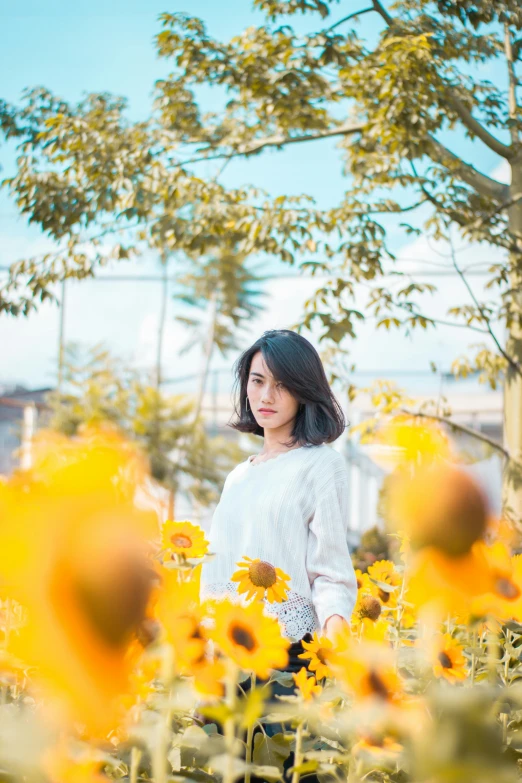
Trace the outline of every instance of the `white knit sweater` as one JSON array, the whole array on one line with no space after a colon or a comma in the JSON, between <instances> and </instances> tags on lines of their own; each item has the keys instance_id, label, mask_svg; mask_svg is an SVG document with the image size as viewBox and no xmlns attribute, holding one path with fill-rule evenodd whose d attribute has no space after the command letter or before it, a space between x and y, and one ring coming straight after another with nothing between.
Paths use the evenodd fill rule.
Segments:
<instances>
[{"instance_id":1,"label":"white knit sweater","mask_svg":"<svg viewBox=\"0 0 522 783\"><path fill-rule=\"evenodd\" d=\"M356 601L357 584L347 542L348 510L349 503L347 470L342 456L328 445L305 446L287 451L258 464L251 464L252 457L236 466L226 478L222 494L213 516L209 532L210 550L216 557L202 565L200 599L227 597L244 604L245 598L237 594L237 583L229 580L243 556L265 560L290 575L290 590L286 602L270 604L265 598L265 611L279 618L284 636L299 640L306 632L323 631L326 619L334 613L349 620Z\"/></svg>"}]
</instances>

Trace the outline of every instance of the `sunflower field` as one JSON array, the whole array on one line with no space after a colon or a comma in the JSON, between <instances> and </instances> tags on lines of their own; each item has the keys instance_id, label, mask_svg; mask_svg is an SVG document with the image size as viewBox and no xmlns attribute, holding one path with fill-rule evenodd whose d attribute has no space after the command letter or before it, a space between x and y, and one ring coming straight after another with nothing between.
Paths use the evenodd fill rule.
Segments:
<instances>
[{"instance_id":1,"label":"sunflower field","mask_svg":"<svg viewBox=\"0 0 522 783\"><path fill-rule=\"evenodd\" d=\"M134 445L109 429L87 430L72 439L46 431L35 441L33 466L0 483L0 780L46 783L106 783L110 780L169 782L340 781L445 781L516 781L522 770L522 555L516 553L519 533L505 520L492 518L482 494L441 431L398 419L382 429L378 436L398 454L386 495L387 532L398 544L396 561L380 559L358 574L358 599L350 622L333 639L316 635L303 643L302 665L296 673L286 671L290 643L269 607L284 600L291 584L278 564L258 561L247 552L230 579L237 584L239 600L199 600L200 563L213 556L203 531L189 521L158 522L157 515L136 503L137 491L147 477L148 465Z\"/></svg>"}]
</instances>

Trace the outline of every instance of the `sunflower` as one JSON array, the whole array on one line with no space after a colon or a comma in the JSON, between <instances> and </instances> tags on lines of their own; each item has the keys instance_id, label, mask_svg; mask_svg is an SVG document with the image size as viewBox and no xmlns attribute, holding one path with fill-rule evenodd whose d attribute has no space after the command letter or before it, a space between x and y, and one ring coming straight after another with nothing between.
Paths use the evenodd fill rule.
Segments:
<instances>
[{"instance_id":1,"label":"sunflower","mask_svg":"<svg viewBox=\"0 0 522 783\"><path fill-rule=\"evenodd\" d=\"M336 645L336 651L329 658L332 671L341 684L359 700L375 700L391 703L401 700L403 696L403 689L401 680L396 671L396 663L392 650L377 643L363 641L356 643L345 640L344 644Z\"/></svg>"},{"instance_id":2,"label":"sunflower","mask_svg":"<svg viewBox=\"0 0 522 783\"><path fill-rule=\"evenodd\" d=\"M109 783L109 778L102 773L103 763L99 760L95 760L86 754L76 759L71 758L63 742L58 745L45 751L41 760L41 767L50 783L62 783L66 781L70 783Z\"/></svg>"},{"instance_id":3,"label":"sunflower","mask_svg":"<svg viewBox=\"0 0 522 783\"><path fill-rule=\"evenodd\" d=\"M238 583L238 593L246 594L247 598L254 597L261 599L266 598L270 603L285 601L287 596L289 575L271 564L258 558L254 559L244 556L243 561L238 562L239 569L232 575L231 580Z\"/></svg>"},{"instance_id":4,"label":"sunflower","mask_svg":"<svg viewBox=\"0 0 522 783\"><path fill-rule=\"evenodd\" d=\"M178 521L167 520L163 526L162 535L162 543L163 549L172 554L182 555L187 558L196 558L204 556L208 550L209 543L205 537L204 531L199 526L195 525L188 521Z\"/></svg>"},{"instance_id":5,"label":"sunflower","mask_svg":"<svg viewBox=\"0 0 522 783\"><path fill-rule=\"evenodd\" d=\"M357 631L360 625L360 624L367 620L374 622L378 620L382 612L382 605L377 598L370 594L359 591L354 609L352 615L352 623Z\"/></svg>"},{"instance_id":6,"label":"sunflower","mask_svg":"<svg viewBox=\"0 0 522 783\"><path fill-rule=\"evenodd\" d=\"M443 617L448 615L459 618L466 623L470 615L473 599L486 592L491 583L490 576L490 568L481 542L477 542L468 554L458 557L450 557L436 548L426 548L416 553L410 560L406 574L406 600L417 610L428 608Z\"/></svg>"},{"instance_id":7,"label":"sunflower","mask_svg":"<svg viewBox=\"0 0 522 783\"><path fill-rule=\"evenodd\" d=\"M522 620L522 555L510 556L509 550L505 544L499 541L488 547L484 546L483 550L489 566L489 584L487 590L472 601L471 614L475 617L484 617L489 616L501 621L510 620Z\"/></svg>"},{"instance_id":8,"label":"sunflower","mask_svg":"<svg viewBox=\"0 0 522 783\"><path fill-rule=\"evenodd\" d=\"M487 530L488 518L487 501L481 489L471 476L460 468L450 464L439 464L419 467L413 471L399 471L394 474L389 489L390 520L395 528L404 528L410 539L412 548L435 547L449 556L459 557L468 553L475 542L483 538Z\"/></svg>"},{"instance_id":9,"label":"sunflower","mask_svg":"<svg viewBox=\"0 0 522 783\"><path fill-rule=\"evenodd\" d=\"M313 694L318 694L322 692L322 687L316 683L316 679L313 675L308 678L306 667L302 667L298 674L292 674L295 683L302 697L306 701L311 700Z\"/></svg>"},{"instance_id":10,"label":"sunflower","mask_svg":"<svg viewBox=\"0 0 522 783\"><path fill-rule=\"evenodd\" d=\"M27 665L36 668L35 681L45 687L50 703L94 733L112 728L116 696L127 691L130 663L127 653L144 618L154 579L147 542L157 531L157 518L155 514L139 510L133 505L137 487L146 476L144 467L135 451L112 433L90 431L72 441L52 433L41 432L35 444L33 469L15 475L0 491L0 548L2 552L2 576L25 607L28 621L11 640L12 652Z\"/></svg>"},{"instance_id":11,"label":"sunflower","mask_svg":"<svg viewBox=\"0 0 522 783\"><path fill-rule=\"evenodd\" d=\"M289 640L281 635L278 619L265 615L262 603L254 602L246 606L235 605L227 599L215 602L214 615L214 628L208 630L210 638L215 642L222 652L243 669L253 671L261 678L268 678L271 670L284 667L288 662L288 654Z\"/></svg>"},{"instance_id":12,"label":"sunflower","mask_svg":"<svg viewBox=\"0 0 522 783\"><path fill-rule=\"evenodd\" d=\"M367 573L363 572L359 569L355 569L356 581L357 585L357 589L369 592L369 578Z\"/></svg>"},{"instance_id":13,"label":"sunflower","mask_svg":"<svg viewBox=\"0 0 522 783\"><path fill-rule=\"evenodd\" d=\"M383 610L396 608L399 591L402 581L402 575L396 570L393 562L388 560L382 560L374 563L368 569L369 584L371 593L380 601Z\"/></svg>"},{"instance_id":14,"label":"sunflower","mask_svg":"<svg viewBox=\"0 0 522 783\"><path fill-rule=\"evenodd\" d=\"M194 677L194 684L197 692L208 700L215 700L223 697L225 691L224 686L224 680L226 672L226 668L223 661L214 655L210 657L203 656L198 660L194 661L192 665L192 673Z\"/></svg>"},{"instance_id":15,"label":"sunflower","mask_svg":"<svg viewBox=\"0 0 522 783\"><path fill-rule=\"evenodd\" d=\"M395 757L404 750L404 746L397 742L393 737L385 736L367 735L352 746L352 754L358 756L367 754L379 758L386 758Z\"/></svg>"},{"instance_id":16,"label":"sunflower","mask_svg":"<svg viewBox=\"0 0 522 783\"><path fill-rule=\"evenodd\" d=\"M375 439L387 448L386 452L378 456L379 462L388 466L430 464L449 458L451 452L448 438L439 426L425 423L419 424L413 417L401 415L394 418L377 432Z\"/></svg>"},{"instance_id":17,"label":"sunflower","mask_svg":"<svg viewBox=\"0 0 522 783\"><path fill-rule=\"evenodd\" d=\"M359 641L373 642L376 643L383 644L387 643L386 639L390 626L389 622L381 616L375 621L367 617L363 618L357 628L357 633Z\"/></svg>"},{"instance_id":18,"label":"sunflower","mask_svg":"<svg viewBox=\"0 0 522 783\"><path fill-rule=\"evenodd\" d=\"M204 620L206 616L206 604L199 602L198 585L197 581L190 577L186 580L179 582L178 571L161 566L159 571L161 583L156 592L153 609L154 618L159 622L162 630L162 638L173 647L175 656L175 669L180 674L187 675L191 674L193 664L204 656L208 638L204 626Z\"/></svg>"},{"instance_id":19,"label":"sunflower","mask_svg":"<svg viewBox=\"0 0 522 783\"><path fill-rule=\"evenodd\" d=\"M431 652L433 671L436 677L440 678L442 677L452 683L466 679L468 675L466 664L466 660L463 653L464 648L458 641L446 632L445 634L439 634L431 641Z\"/></svg>"},{"instance_id":20,"label":"sunflower","mask_svg":"<svg viewBox=\"0 0 522 783\"><path fill-rule=\"evenodd\" d=\"M309 660L308 669L311 672L315 672L315 676L319 679L326 677L331 677L332 675L327 662L328 653L333 650L333 643L327 636L320 636L315 631L311 642L302 641L302 645L305 651L297 656L301 659Z\"/></svg>"}]
</instances>

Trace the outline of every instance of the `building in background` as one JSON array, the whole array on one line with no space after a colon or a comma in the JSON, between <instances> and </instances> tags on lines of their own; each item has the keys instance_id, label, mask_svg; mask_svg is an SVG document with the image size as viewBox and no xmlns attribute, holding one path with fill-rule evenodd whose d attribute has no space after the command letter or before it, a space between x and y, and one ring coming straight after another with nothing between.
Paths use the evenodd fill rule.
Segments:
<instances>
[{"instance_id":1,"label":"building in background","mask_svg":"<svg viewBox=\"0 0 522 783\"><path fill-rule=\"evenodd\" d=\"M350 488L350 499L349 542L352 547L357 545L363 532L375 526L382 526L383 522L379 515L379 496L383 481L390 469L376 445L361 445L356 438L349 438L348 431L333 445L346 459ZM502 391L475 390L463 391L451 386L445 395L445 403L452 411L452 419L455 423L474 429L502 445L503 434L502 411ZM466 433L448 431L457 450L469 458L470 463L466 468L481 484L488 498L493 513L500 514L502 471L501 460L494 450ZM233 415L231 394L218 394L210 392L204 396L202 409L211 432L233 438L237 434L227 426ZM348 422L354 425L372 416L374 412L369 396L360 395L350 406L344 407ZM199 523L208 531L213 509L196 510L180 498L180 505L185 515L195 514ZM262 448L262 440L252 448L252 436L240 437L240 443L252 453ZM432 399L432 395L415 395L415 408Z\"/></svg>"},{"instance_id":2,"label":"building in background","mask_svg":"<svg viewBox=\"0 0 522 783\"><path fill-rule=\"evenodd\" d=\"M332 446L343 455L346 461L350 487L349 544L355 547L365 531L384 522L379 515L379 496L383 481L390 469L378 446L360 444L357 438L348 437L349 430ZM48 411L44 398L51 388L29 390L22 387L0 388L0 474L8 475L16 466L28 466L30 462L30 440L37 428L46 424ZM445 393L446 403L451 408L453 421L466 427L475 429L489 438L501 444L503 435L502 416L502 393L498 391L475 390L464 392L453 389ZM487 494L493 513L500 513L502 470L501 459L492 449L462 431L451 435L458 450L469 457L470 463L467 468L479 481ZM210 384L210 390L204 395L202 411L209 434L237 439L246 452L252 454L261 449L263 439L239 433L228 425L234 416L232 393L218 393L215 384ZM200 524L205 530L209 529L214 507L197 506L182 489L176 499L176 515L178 519L190 519ZM361 395L345 411L347 419L353 426L373 415L370 397ZM426 395L416 395L416 404L420 405L430 398Z\"/></svg>"},{"instance_id":3,"label":"building in background","mask_svg":"<svg viewBox=\"0 0 522 783\"><path fill-rule=\"evenodd\" d=\"M20 386L10 387L0 387L0 475L9 475L16 466L28 467L30 463L30 445L32 437L37 428L45 421L49 410L45 403L45 397L51 390L50 388L28 389Z\"/></svg>"}]
</instances>

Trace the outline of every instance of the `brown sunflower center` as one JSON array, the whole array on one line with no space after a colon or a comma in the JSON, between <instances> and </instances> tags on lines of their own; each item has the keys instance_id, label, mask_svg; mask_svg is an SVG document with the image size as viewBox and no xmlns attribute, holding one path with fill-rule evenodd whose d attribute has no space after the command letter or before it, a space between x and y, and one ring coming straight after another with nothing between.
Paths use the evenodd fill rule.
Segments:
<instances>
[{"instance_id":1,"label":"brown sunflower center","mask_svg":"<svg viewBox=\"0 0 522 783\"><path fill-rule=\"evenodd\" d=\"M378 592L379 598L382 602L383 603L387 603L390 599L390 593L381 589L380 588Z\"/></svg>"},{"instance_id":2,"label":"brown sunflower center","mask_svg":"<svg viewBox=\"0 0 522 783\"><path fill-rule=\"evenodd\" d=\"M269 563L265 561L258 561L251 564L249 570L249 575L253 585L267 588L271 587L277 580L277 576L275 568Z\"/></svg>"},{"instance_id":3,"label":"brown sunflower center","mask_svg":"<svg viewBox=\"0 0 522 783\"><path fill-rule=\"evenodd\" d=\"M136 636L139 642L144 648L147 647L156 641L159 637L161 629L158 621L153 618L145 618L138 626L136 632Z\"/></svg>"},{"instance_id":4,"label":"brown sunflower center","mask_svg":"<svg viewBox=\"0 0 522 783\"><path fill-rule=\"evenodd\" d=\"M252 652L257 646L257 642L254 636L251 632L249 628L235 623L230 630L230 635L234 643L245 648L248 652Z\"/></svg>"},{"instance_id":5,"label":"brown sunflower center","mask_svg":"<svg viewBox=\"0 0 522 783\"><path fill-rule=\"evenodd\" d=\"M362 582L357 576L357 589L360 589L362 586Z\"/></svg>"},{"instance_id":6,"label":"brown sunflower center","mask_svg":"<svg viewBox=\"0 0 522 783\"><path fill-rule=\"evenodd\" d=\"M443 668L448 669L453 668L453 663L449 655L444 651L440 651L438 657L439 662Z\"/></svg>"},{"instance_id":7,"label":"brown sunflower center","mask_svg":"<svg viewBox=\"0 0 522 783\"><path fill-rule=\"evenodd\" d=\"M206 660L206 652L203 650L199 656L192 661L192 665L198 666L204 664Z\"/></svg>"},{"instance_id":8,"label":"brown sunflower center","mask_svg":"<svg viewBox=\"0 0 522 783\"><path fill-rule=\"evenodd\" d=\"M495 588L496 592L504 598L510 600L514 600L520 596L520 591L517 585L512 582L509 578L505 577L497 577L495 584Z\"/></svg>"},{"instance_id":9,"label":"brown sunflower center","mask_svg":"<svg viewBox=\"0 0 522 783\"><path fill-rule=\"evenodd\" d=\"M178 533L171 536L171 541L174 546L184 548L188 548L192 546L192 540L186 535L182 533Z\"/></svg>"},{"instance_id":10,"label":"brown sunflower center","mask_svg":"<svg viewBox=\"0 0 522 783\"><path fill-rule=\"evenodd\" d=\"M201 631L199 624L196 624L194 629L190 636L191 639L195 639L204 640L204 637Z\"/></svg>"},{"instance_id":11,"label":"brown sunflower center","mask_svg":"<svg viewBox=\"0 0 522 783\"><path fill-rule=\"evenodd\" d=\"M320 648L316 651L316 655L319 660L322 664L326 665L328 664L328 660L327 656L328 654L328 650L324 648Z\"/></svg>"},{"instance_id":12,"label":"brown sunflower center","mask_svg":"<svg viewBox=\"0 0 522 783\"><path fill-rule=\"evenodd\" d=\"M381 605L378 599L372 596L364 596L361 600L359 614L362 619L367 618L375 622L379 617L382 610Z\"/></svg>"},{"instance_id":13,"label":"brown sunflower center","mask_svg":"<svg viewBox=\"0 0 522 783\"><path fill-rule=\"evenodd\" d=\"M158 629L154 621L146 622L146 610L155 575L146 564L129 558L119 563L114 563L111 570L102 569L100 573L94 573L83 578L79 576L73 584L74 594L79 607L95 632L108 645L115 648L126 644L134 633L142 637L144 642L150 643L156 638Z\"/></svg>"},{"instance_id":14,"label":"brown sunflower center","mask_svg":"<svg viewBox=\"0 0 522 783\"><path fill-rule=\"evenodd\" d=\"M371 691L377 696L384 699L389 699L389 692L387 687L383 680L380 676L375 670L371 670L368 676L368 681Z\"/></svg>"}]
</instances>

